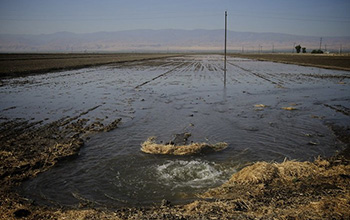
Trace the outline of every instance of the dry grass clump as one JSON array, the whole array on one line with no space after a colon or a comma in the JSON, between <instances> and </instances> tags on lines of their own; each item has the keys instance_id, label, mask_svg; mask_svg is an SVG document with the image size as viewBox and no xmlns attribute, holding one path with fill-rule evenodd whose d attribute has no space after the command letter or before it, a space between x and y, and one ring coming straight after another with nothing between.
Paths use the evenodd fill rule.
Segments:
<instances>
[{"instance_id":1,"label":"dry grass clump","mask_svg":"<svg viewBox=\"0 0 350 220\"><path fill-rule=\"evenodd\" d=\"M172 144L157 144L155 141L155 137L149 137L145 142L141 144L141 151L145 153L152 154L159 154L180 155L190 155L207 152L214 151L220 151L226 148L228 144L224 142L220 142L213 145L205 143L193 143L188 145L184 145L176 146Z\"/></svg>"},{"instance_id":2,"label":"dry grass clump","mask_svg":"<svg viewBox=\"0 0 350 220\"><path fill-rule=\"evenodd\" d=\"M294 111L295 110L299 110L297 108L289 106L290 107L282 107L283 110Z\"/></svg>"},{"instance_id":3,"label":"dry grass clump","mask_svg":"<svg viewBox=\"0 0 350 220\"><path fill-rule=\"evenodd\" d=\"M255 104L254 107L255 111L260 111L265 110L263 109L269 107L269 106L262 104Z\"/></svg>"},{"instance_id":4,"label":"dry grass clump","mask_svg":"<svg viewBox=\"0 0 350 220\"><path fill-rule=\"evenodd\" d=\"M342 175L350 175L350 165L344 165L330 166L330 163L326 160L319 159L314 162L308 162L286 161L282 163L278 163L258 162L250 166L244 168L238 172L234 174L231 178L226 184L268 184L277 181L281 183L286 183L296 181L303 178L316 178L321 176L324 177L330 177Z\"/></svg>"},{"instance_id":5,"label":"dry grass clump","mask_svg":"<svg viewBox=\"0 0 350 220\"><path fill-rule=\"evenodd\" d=\"M319 171L319 167L312 163L308 162L302 162L304 163L293 161L286 161L282 163L276 163L258 162L252 165L242 169L241 171L232 176L229 182L234 182L244 184L250 183L248 184L269 183L275 179L279 179L281 181L291 181L295 179L307 176L313 176Z\"/></svg>"},{"instance_id":6,"label":"dry grass clump","mask_svg":"<svg viewBox=\"0 0 350 220\"><path fill-rule=\"evenodd\" d=\"M262 104L261 104L255 104L254 107L259 108L265 108L269 106Z\"/></svg>"},{"instance_id":7,"label":"dry grass clump","mask_svg":"<svg viewBox=\"0 0 350 220\"><path fill-rule=\"evenodd\" d=\"M230 180L218 188L212 189L200 196L205 199L214 199L225 203L224 207L228 206L232 209L240 212L244 212L245 217L252 216L264 216L270 219L350 219L350 164L338 162L341 160L326 160L318 159L312 162L285 161L281 163L276 163L258 162L252 165L246 167L233 175ZM216 204L206 203L200 204L195 203L188 205L190 211L199 206L205 210L209 210ZM203 208L204 204L208 206Z\"/></svg>"}]
</instances>

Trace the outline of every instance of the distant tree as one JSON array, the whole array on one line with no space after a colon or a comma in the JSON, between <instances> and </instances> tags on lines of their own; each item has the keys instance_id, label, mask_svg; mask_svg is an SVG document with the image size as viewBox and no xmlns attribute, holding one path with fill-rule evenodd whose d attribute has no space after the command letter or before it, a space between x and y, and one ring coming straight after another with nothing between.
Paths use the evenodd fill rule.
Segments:
<instances>
[{"instance_id":1,"label":"distant tree","mask_svg":"<svg viewBox=\"0 0 350 220\"><path fill-rule=\"evenodd\" d=\"M303 47L302 49L302 53L306 53L306 47Z\"/></svg>"},{"instance_id":2,"label":"distant tree","mask_svg":"<svg viewBox=\"0 0 350 220\"><path fill-rule=\"evenodd\" d=\"M310 53L315 54L323 54L323 51L319 49L317 50L312 50L312 52Z\"/></svg>"},{"instance_id":3,"label":"distant tree","mask_svg":"<svg viewBox=\"0 0 350 220\"><path fill-rule=\"evenodd\" d=\"M300 53L301 49L301 46L299 45L298 44L295 48L297 53Z\"/></svg>"}]
</instances>

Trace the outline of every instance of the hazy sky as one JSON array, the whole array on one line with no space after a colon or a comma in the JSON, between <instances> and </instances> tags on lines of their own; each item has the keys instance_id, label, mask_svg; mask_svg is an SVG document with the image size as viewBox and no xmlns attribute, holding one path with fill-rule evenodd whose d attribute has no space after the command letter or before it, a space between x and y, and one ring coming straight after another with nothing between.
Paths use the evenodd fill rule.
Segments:
<instances>
[{"instance_id":1,"label":"hazy sky","mask_svg":"<svg viewBox=\"0 0 350 220\"><path fill-rule=\"evenodd\" d=\"M264 32L273 32L313 36L350 36L350 0L141 0L31 0L0 0L0 34L44 34L65 31L80 33L87 33L103 31L113 31L139 29L224 29L224 11L228 10L228 29L235 31Z\"/></svg>"}]
</instances>

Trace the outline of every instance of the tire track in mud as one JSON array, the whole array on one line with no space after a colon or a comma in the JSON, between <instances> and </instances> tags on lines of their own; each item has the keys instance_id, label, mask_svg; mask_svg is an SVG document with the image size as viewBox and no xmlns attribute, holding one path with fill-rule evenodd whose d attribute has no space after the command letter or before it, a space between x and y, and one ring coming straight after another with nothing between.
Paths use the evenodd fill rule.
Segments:
<instances>
[{"instance_id":1,"label":"tire track in mud","mask_svg":"<svg viewBox=\"0 0 350 220\"><path fill-rule=\"evenodd\" d=\"M180 68L184 66L185 64L186 66L186 63L182 63L169 70L164 73L161 74L155 77L150 80L143 82L143 83L136 86L135 89L138 89L143 86L161 77L165 76L170 73L177 69L178 68Z\"/></svg>"},{"instance_id":2,"label":"tire track in mud","mask_svg":"<svg viewBox=\"0 0 350 220\"><path fill-rule=\"evenodd\" d=\"M261 74L254 72L238 65L231 62L228 62L229 64L242 70L252 74L257 77L266 81L267 81L272 84L276 85L278 87L283 87L283 84L279 83L278 83L267 78Z\"/></svg>"}]
</instances>

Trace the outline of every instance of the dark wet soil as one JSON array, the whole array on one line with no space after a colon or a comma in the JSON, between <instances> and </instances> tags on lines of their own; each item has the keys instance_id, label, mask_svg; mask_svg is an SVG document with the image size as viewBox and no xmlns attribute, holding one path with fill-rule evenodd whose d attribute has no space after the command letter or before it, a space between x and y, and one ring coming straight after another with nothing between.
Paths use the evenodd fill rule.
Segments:
<instances>
[{"instance_id":1,"label":"dark wet soil","mask_svg":"<svg viewBox=\"0 0 350 220\"><path fill-rule=\"evenodd\" d=\"M176 54L141 54L143 53L133 54L124 53L120 54L110 53L109 54L97 53L92 54L90 53L70 54L58 53L40 54L42 53L33 54L27 53L29 54L0 54L0 78L18 77L43 73L73 69L78 69L88 67L110 64L156 59L168 57L177 56Z\"/></svg>"},{"instance_id":2,"label":"dark wet soil","mask_svg":"<svg viewBox=\"0 0 350 220\"><path fill-rule=\"evenodd\" d=\"M318 67L330 69L345 70L350 70L350 56L347 54L343 55L331 54L313 55L311 54L282 54L274 53L272 54L232 54L231 56L235 57L239 57L251 59L255 59L263 61L269 61L301 65Z\"/></svg>"}]
</instances>

